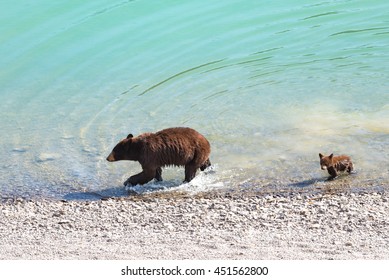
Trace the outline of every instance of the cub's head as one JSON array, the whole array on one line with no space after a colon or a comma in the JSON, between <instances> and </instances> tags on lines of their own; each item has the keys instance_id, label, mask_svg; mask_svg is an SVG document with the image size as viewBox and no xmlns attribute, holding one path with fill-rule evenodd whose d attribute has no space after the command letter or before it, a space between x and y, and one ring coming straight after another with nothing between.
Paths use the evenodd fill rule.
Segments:
<instances>
[{"instance_id":1,"label":"cub's head","mask_svg":"<svg viewBox=\"0 0 389 280\"><path fill-rule=\"evenodd\" d=\"M325 170L332 166L333 164L333 154L329 155L330 156L325 156L320 153L319 153L321 169L324 170Z\"/></svg>"},{"instance_id":2,"label":"cub's head","mask_svg":"<svg viewBox=\"0 0 389 280\"><path fill-rule=\"evenodd\" d=\"M126 139L121 140L113 149L111 153L107 156L107 161L111 162L123 160L137 160L137 156L139 151L138 146L136 142L133 138L133 134L129 134Z\"/></svg>"}]
</instances>

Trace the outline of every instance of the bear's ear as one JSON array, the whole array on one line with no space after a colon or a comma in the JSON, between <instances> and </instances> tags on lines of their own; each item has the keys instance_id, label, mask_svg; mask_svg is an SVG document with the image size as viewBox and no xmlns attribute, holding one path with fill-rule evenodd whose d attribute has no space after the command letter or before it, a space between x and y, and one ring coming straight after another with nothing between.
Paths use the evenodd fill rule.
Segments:
<instances>
[{"instance_id":1,"label":"bear's ear","mask_svg":"<svg viewBox=\"0 0 389 280\"><path fill-rule=\"evenodd\" d=\"M129 139L134 137L133 136L132 134L128 134L127 138L125 139Z\"/></svg>"},{"instance_id":2,"label":"bear's ear","mask_svg":"<svg viewBox=\"0 0 389 280\"><path fill-rule=\"evenodd\" d=\"M319 157L320 159L324 157L321 153L319 153Z\"/></svg>"},{"instance_id":3,"label":"bear's ear","mask_svg":"<svg viewBox=\"0 0 389 280\"><path fill-rule=\"evenodd\" d=\"M331 159L333 158L333 153L328 157Z\"/></svg>"}]
</instances>

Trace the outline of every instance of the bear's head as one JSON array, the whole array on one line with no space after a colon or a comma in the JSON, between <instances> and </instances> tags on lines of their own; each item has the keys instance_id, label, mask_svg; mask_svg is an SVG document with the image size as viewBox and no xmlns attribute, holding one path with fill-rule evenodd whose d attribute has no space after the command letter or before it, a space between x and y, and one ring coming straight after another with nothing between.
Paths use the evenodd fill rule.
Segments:
<instances>
[{"instance_id":1,"label":"bear's head","mask_svg":"<svg viewBox=\"0 0 389 280\"><path fill-rule=\"evenodd\" d=\"M330 156L325 156L320 153L319 154L321 169L324 170L328 169L328 168L333 166L333 154L329 155Z\"/></svg>"},{"instance_id":2,"label":"bear's head","mask_svg":"<svg viewBox=\"0 0 389 280\"><path fill-rule=\"evenodd\" d=\"M107 161L111 162L123 160L138 160L139 153L140 149L139 148L139 143L134 139L132 134L129 134L126 139L121 140L113 149L111 153L107 156Z\"/></svg>"}]
</instances>

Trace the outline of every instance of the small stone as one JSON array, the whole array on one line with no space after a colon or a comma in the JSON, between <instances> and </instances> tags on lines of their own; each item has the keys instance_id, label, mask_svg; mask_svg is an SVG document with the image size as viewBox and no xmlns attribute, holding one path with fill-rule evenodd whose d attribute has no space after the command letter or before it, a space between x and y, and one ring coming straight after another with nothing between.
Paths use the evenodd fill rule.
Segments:
<instances>
[{"instance_id":1,"label":"small stone","mask_svg":"<svg viewBox=\"0 0 389 280\"><path fill-rule=\"evenodd\" d=\"M312 229L319 229L320 228L320 224L314 224L309 227Z\"/></svg>"},{"instance_id":2,"label":"small stone","mask_svg":"<svg viewBox=\"0 0 389 280\"><path fill-rule=\"evenodd\" d=\"M164 223L164 225L169 231L173 231L174 230L174 226L170 223Z\"/></svg>"}]
</instances>

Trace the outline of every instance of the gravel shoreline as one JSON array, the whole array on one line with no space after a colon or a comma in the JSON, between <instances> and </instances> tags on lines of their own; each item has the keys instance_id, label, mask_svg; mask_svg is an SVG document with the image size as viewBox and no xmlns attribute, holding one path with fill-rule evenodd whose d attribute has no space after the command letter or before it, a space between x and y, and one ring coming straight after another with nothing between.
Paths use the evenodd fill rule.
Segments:
<instances>
[{"instance_id":1,"label":"gravel shoreline","mask_svg":"<svg viewBox=\"0 0 389 280\"><path fill-rule=\"evenodd\" d=\"M148 195L93 201L71 201L27 200L19 199L0 203L0 259L125 259L129 260L160 259L296 259L389 259L389 194L384 193L295 194L290 196L249 194L231 195L190 195L180 194Z\"/></svg>"}]
</instances>

